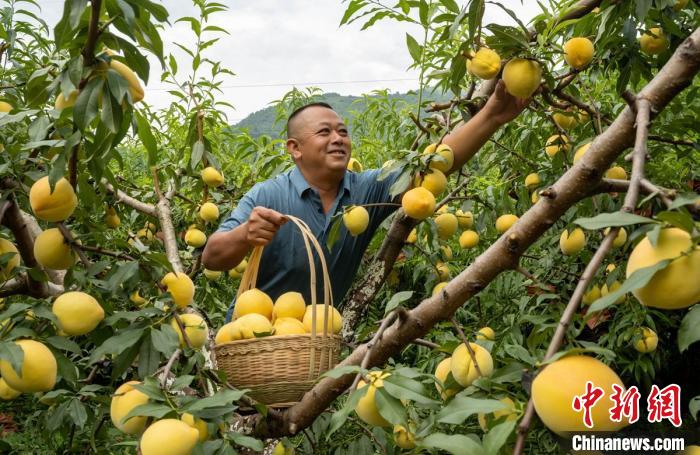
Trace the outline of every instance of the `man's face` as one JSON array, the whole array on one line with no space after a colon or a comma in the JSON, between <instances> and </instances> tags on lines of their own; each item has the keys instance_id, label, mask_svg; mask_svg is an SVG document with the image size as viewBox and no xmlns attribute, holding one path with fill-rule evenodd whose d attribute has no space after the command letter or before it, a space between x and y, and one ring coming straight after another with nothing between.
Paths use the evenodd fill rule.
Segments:
<instances>
[{"instance_id":1,"label":"man's face","mask_svg":"<svg viewBox=\"0 0 700 455\"><path fill-rule=\"evenodd\" d=\"M351 144L347 128L337 113L330 109L319 106L313 106L301 112L296 120L295 131L287 142L288 149L297 163L308 171L317 172L329 171L338 172L345 171L351 155Z\"/></svg>"}]
</instances>

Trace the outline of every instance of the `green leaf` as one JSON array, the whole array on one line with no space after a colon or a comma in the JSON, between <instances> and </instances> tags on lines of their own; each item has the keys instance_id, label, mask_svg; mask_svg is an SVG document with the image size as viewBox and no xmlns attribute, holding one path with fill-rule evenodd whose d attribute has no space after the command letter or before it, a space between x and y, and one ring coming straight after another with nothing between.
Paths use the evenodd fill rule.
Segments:
<instances>
[{"instance_id":1,"label":"green leaf","mask_svg":"<svg viewBox=\"0 0 700 455\"><path fill-rule=\"evenodd\" d=\"M205 146L203 142L198 140L193 144L190 163L190 167L194 170L201 161L205 151Z\"/></svg>"},{"instance_id":2,"label":"green leaf","mask_svg":"<svg viewBox=\"0 0 700 455\"><path fill-rule=\"evenodd\" d=\"M56 390L52 390L42 395L41 398L44 399L51 400L64 395L69 395L72 393L67 390L63 389L58 389Z\"/></svg>"},{"instance_id":3,"label":"green leaf","mask_svg":"<svg viewBox=\"0 0 700 455\"><path fill-rule=\"evenodd\" d=\"M150 334L144 337L140 345L139 356L138 373L141 378L149 375L156 371L159 365L160 359L161 358L160 353L156 350L151 342L151 337Z\"/></svg>"},{"instance_id":4,"label":"green leaf","mask_svg":"<svg viewBox=\"0 0 700 455\"><path fill-rule=\"evenodd\" d=\"M150 318L156 316L163 316L163 311L157 308L153 307L145 307L140 310L136 311L122 311L116 312L111 315L105 319L105 325L114 325L114 323L120 320L134 321L140 318Z\"/></svg>"},{"instance_id":5,"label":"green leaf","mask_svg":"<svg viewBox=\"0 0 700 455\"><path fill-rule=\"evenodd\" d=\"M410 34L406 33L406 43L410 54L414 61L419 64L422 58L422 48L415 38L413 38Z\"/></svg>"},{"instance_id":6,"label":"green leaf","mask_svg":"<svg viewBox=\"0 0 700 455\"><path fill-rule=\"evenodd\" d=\"M480 29L481 24L483 20L483 16L485 11L485 7L484 0L471 0L470 5L469 3L468 19L469 41L473 41L476 34Z\"/></svg>"},{"instance_id":7,"label":"green leaf","mask_svg":"<svg viewBox=\"0 0 700 455\"><path fill-rule=\"evenodd\" d=\"M663 269L668 266L672 259L668 259L659 262L654 265L644 268L636 270L618 289L595 301L589 308L586 314L588 316L595 312L600 311L614 304L617 299L627 293L645 286L653 277L656 272Z\"/></svg>"},{"instance_id":8,"label":"green leaf","mask_svg":"<svg viewBox=\"0 0 700 455\"><path fill-rule=\"evenodd\" d=\"M651 8L652 4L652 0L636 0L635 5L636 6L635 11L635 15L638 20L643 22L648 13Z\"/></svg>"},{"instance_id":9,"label":"green leaf","mask_svg":"<svg viewBox=\"0 0 700 455\"><path fill-rule=\"evenodd\" d=\"M591 218L580 218L574 221L574 223L588 230L593 230L602 229L607 227L620 226L626 226L638 224L656 223L652 219L633 214L622 212L614 212L612 213L604 213Z\"/></svg>"},{"instance_id":10,"label":"green leaf","mask_svg":"<svg viewBox=\"0 0 700 455\"><path fill-rule=\"evenodd\" d=\"M483 438L483 445L485 453L490 454L494 454L499 453L500 450L506 442L508 438L513 432L517 423L516 421L507 421L494 426Z\"/></svg>"},{"instance_id":11,"label":"green leaf","mask_svg":"<svg viewBox=\"0 0 700 455\"><path fill-rule=\"evenodd\" d=\"M410 299L413 295L413 291L402 291L393 295L387 304L385 308L385 315L392 311L402 303Z\"/></svg>"},{"instance_id":12,"label":"green leaf","mask_svg":"<svg viewBox=\"0 0 700 455\"><path fill-rule=\"evenodd\" d=\"M54 349L51 350L56 360L57 364L57 372L59 376L63 378L67 382L73 384L77 383L78 377L78 372L76 367L74 363L67 357L61 352Z\"/></svg>"},{"instance_id":13,"label":"green leaf","mask_svg":"<svg viewBox=\"0 0 700 455\"><path fill-rule=\"evenodd\" d=\"M689 411L693 417L693 418L697 423L698 419L698 413L700 413L700 395L698 395L691 399L689 403Z\"/></svg>"},{"instance_id":14,"label":"green leaf","mask_svg":"<svg viewBox=\"0 0 700 455\"><path fill-rule=\"evenodd\" d=\"M104 83L103 79L98 77L91 80L80 92L73 108L73 117L77 126L78 126L81 131L85 130L92 120L96 117L98 110L98 100Z\"/></svg>"},{"instance_id":15,"label":"green leaf","mask_svg":"<svg viewBox=\"0 0 700 455\"><path fill-rule=\"evenodd\" d=\"M517 344L506 344L504 347L504 351L509 355L515 359L526 363L530 365L530 366L534 366L537 361L529 352L529 351L522 346Z\"/></svg>"},{"instance_id":16,"label":"green leaf","mask_svg":"<svg viewBox=\"0 0 700 455\"><path fill-rule=\"evenodd\" d=\"M110 276L107 282L107 286L110 291L115 292L127 281L138 274L139 269L139 265L138 261L134 261L130 262L118 262L114 268L115 272Z\"/></svg>"},{"instance_id":17,"label":"green leaf","mask_svg":"<svg viewBox=\"0 0 700 455\"><path fill-rule=\"evenodd\" d=\"M69 400L62 403L46 416L46 429L50 431L54 431L59 428L62 424L67 411L67 408L69 404Z\"/></svg>"},{"instance_id":18,"label":"green leaf","mask_svg":"<svg viewBox=\"0 0 700 455\"><path fill-rule=\"evenodd\" d=\"M339 238L341 230L342 222L342 212L334 214L331 220L331 224L328 236L327 235L326 246L329 251L332 251L334 245Z\"/></svg>"},{"instance_id":19,"label":"green leaf","mask_svg":"<svg viewBox=\"0 0 700 455\"><path fill-rule=\"evenodd\" d=\"M153 345L156 350L162 353L167 357L171 356L178 347L179 345L179 339L177 334L170 324L162 324L159 330L151 330L151 340Z\"/></svg>"},{"instance_id":20,"label":"green leaf","mask_svg":"<svg viewBox=\"0 0 700 455\"><path fill-rule=\"evenodd\" d=\"M246 447L258 452L262 452L264 448L263 442L255 438L248 436L235 432L230 432L225 435L229 438L236 444L240 446Z\"/></svg>"},{"instance_id":21,"label":"green leaf","mask_svg":"<svg viewBox=\"0 0 700 455\"><path fill-rule=\"evenodd\" d=\"M103 86L102 106L100 112L100 118L102 122L107 128L107 129L113 133L117 132L122 120L123 112L119 103L114 99L108 86Z\"/></svg>"},{"instance_id":22,"label":"green leaf","mask_svg":"<svg viewBox=\"0 0 700 455\"><path fill-rule=\"evenodd\" d=\"M123 0L115 0L126 22L130 27L134 27L135 15L134 9L127 3Z\"/></svg>"},{"instance_id":23,"label":"green leaf","mask_svg":"<svg viewBox=\"0 0 700 455\"><path fill-rule=\"evenodd\" d=\"M150 124L142 114L136 111L133 113L137 123L137 130L139 138L148 152L148 167L155 166L157 162L157 157L158 153L156 140L151 130Z\"/></svg>"},{"instance_id":24,"label":"green leaf","mask_svg":"<svg viewBox=\"0 0 700 455\"><path fill-rule=\"evenodd\" d=\"M485 27L491 31L494 37L499 44L510 46L514 48L524 50L529 47L528 37L524 36L523 31L515 27L495 24L490 24Z\"/></svg>"},{"instance_id":25,"label":"green leaf","mask_svg":"<svg viewBox=\"0 0 700 455\"><path fill-rule=\"evenodd\" d=\"M106 85L109 89L109 91L117 102L117 104L121 104L129 87L128 83L116 70L109 68L106 74L107 83Z\"/></svg>"},{"instance_id":26,"label":"green leaf","mask_svg":"<svg viewBox=\"0 0 700 455\"><path fill-rule=\"evenodd\" d=\"M351 393L342 408L332 414L327 432L326 433L326 440L329 441L332 434L344 425L348 417L354 410L361 398L365 395L369 388L365 387L363 388L357 389Z\"/></svg>"},{"instance_id":27,"label":"green leaf","mask_svg":"<svg viewBox=\"0 0 700 455\"><path fill-rule=\"evenodd\" d=\"M39 111L34 109L30 110L22 111L16 114L10 114L0 115L0 126L4 126L10 124L19 122L23 120L28 117L35 115Z\"/></svg>"},{"instance_id":28,"label":"green leaf","mask_svg":"<svg viewBox=\"0 0 700 455\"><path fill-rule=\"evenodd\" d=\"M79 345L73 341L65 337L59 336L53 336L46 339L47 343L59 349L71 352L76 354L80 354L81 350Z\"/></svg>"},{"instance_id":29,"label":"green leaf","mask_svg":"<svg viewBox=\"0 0 700 455\"><path fill-rule=\"evenodd\" d=\"M499 7L504 11L518 24L520 28L526 36L529 34L529 31L525 25L520 19L517 14L516 14L511 10L507 8L500 2L492 2L490 3Z\"/></svg>"},{"instance_id":30,"label":"green leaf","mask_svg":"<svg viewBox=\"0 0 700 455\"><path fill-rule=\"evenodd\" d=\"M16 315L24 312L28 309L32 307L32 305L25 303L12 303L4 312L0 313L0 321L4 321L15 316Z\"/></svg>"},{"instance_id":31,"label":"green leaf","mask_svg":"<svg viewBox=\"0 0 700 455\"><path fill-rule=\"evenodd\" d=\"M72 38L73 32L78 25L81 16L84 12L87 5L87 0L67 0L64 4L63 14L61 19L54 28L54 35L56 47L60 48Z\"/></svg>"},{"instance_id":32,"label":"green leaf","mask_svg":"<svg viewBox=\"0 0 700 455\"><path fill-rule=\"evenodd\" d=\"M447 406L445 406L437 416L438 422L443 423L461 425L469 416L480 413L486 414L491 413L496 411L506 409L506 405L498 400L488 399L480 399L464 396L458 394L454 398Z\"/></svg>"},{"instance_id":33,"label":"green leaf","mask_svg":"<svg viewBox=\"0 0 700 455\"><path fill-rule=\"evenodd\" d=\"M320 377L329 377L335 379L337 379L348 374L356 374L362 370L361 366L355 365L346 365L344 366L337 366L334 368L323 373Z\"/></svg>"},{"instance_id":34,"label":"green leaf","mask_svg":"<svg viewBox=\"0 0 700 455\"><path fill-rule=\"evenodd\" d=\"M139 342L145 330L142 326L141 328L133 328L124 330L106 340L96 349L92 353L89 363L91 364L101 359L103 355L110 354L117 355Z\"/></svg>"},{"instance_id":35,"label":"green leaf","mask_svg":"<svg viewBox=\"0 0 700 455\"><path fill-rule=\"evenodd\" d=\"M455 0L440 0L441 3L451 12L457 15L460 11L459 5L457 4Z\"/></svg>"},{"instance_id":36,"label":"green leaf","mask_svg":"<svg viewBox=\"0 0 700 455\"><path fill-rule=\"evenodd\" d=\"M80 401L78 398L73 398L69 403L67 407L67 413L71 418L73 422L77 427L82 429L87 421L88 417L86 408Z\"/></svg>"},{"instance_id":37,"label":"green leaf","mask_svg":"<svg viewBox=\"0 0 700 455\"><path fill-rule=\"evenodd\" d=\"M696 194L690 193L686 193L679 195L675 198L673 202L669 207L670 210L679 208L683 206L688 205L694 204L700 201L700 197Z\"/></svg>"},{"instance_id":38,"label":"green leaf","mask_svg":"<svg viewBox=\"0 0 700 455\"><path fill-rule=\"evenodd\" d=\"M404 168L401 174L392 185L390 189L390 196L393 198L407 190L410 184L411 184L412 178L410 169Z\"/></svg>"},{"instance_id":39,"label":"green leaf","mask_svg":"<svg viewBox=\"0 0 700 455\"><path fill-rule=\"evenodd\" d=\"M655 249L658 245L658 243L662 228L662 225L658 224L657 224L648 232L647 233L647 237L650 242L650 243Z\"/></svg>"},{"instance_id":40,"label":"green leaf","mask_svg":"<svg viewBox=\"0 0 700 455\"><path fill-rule=\"evenodd\" d=\"M49 172L49 182L51 187L54 188L56 183L62 178L64 177L66 169L66 155L63 153L59 153L56 157L51 164L51 168Z\"/></svg>"},{"instance_id":41,"label":"green leaf","mask_svg":"<svg viewBox=\"0 0 700 455\"><path fill-rule=\"evenodd\" d=\"M419 16L421 24L427 27L430 25L430 6L426 0L419 0Z\"/></svg>"},{"instance_id":42,"label":"green leaf","mask_svg":"<svg viewBox=\"0 0 700 455\"><path fill-rule=\"evenodd\" d=\"M142 383L138 384L133 384L133 387L148 396L152 400L158 402L165 402L166 400L164 393L160 386L159 381L152 377L146 377Z\"/></svg>"},{"instance_id":43,"label":"green leaf","mask_svg":"<svg viewBox=\"0 0 700 455\"><path fill-rule=\"evenodd\" d=\"M23 351L16 343L12 342L0 341L0 358L10 363L10 365L15 372L21 372L23 361L24 354Z\"/></svg>"},{"instance_id":44,"label":"green leaf","mask_svg":"<svg viewBox=\"0 0 700 455\"><path fill-rule=\"evenodd\" d=\"M138 6L146 10L153 15L152 16L160 22L167 22L169 14L166 8L156 3L152 2L148 0L138 0Z\"/></svg>"},{"instance_id":45,"label":"green leaf","mask_svg":"<svg viewBox=\"0 0 700 455\"><path fill-rule=\"evenodd\" d=\"M140 416L155 417L156 419L160 419L171 413L175 412L172 408L163 404L157 403L144 403L134 408L122 419L122 423L126 422L130 419L134 417Z\"/></svg>"},{"instance_id":46,"label":"green leaf","mask_svg":"<svg viewBox=\"0 0 700 455\"><path fill-rule=\"evenodd\" d=\"M391 375L383 380L383 386L389 394L396 398L403 400L409 400L424 404L438 404L438 402L430 398L422 383L412 379L394 374Z\"/></svg>"},{"instance_id":47,"label":"green leaf","mask_svg":"<svg viewBox=\"0 0 700 455\"><path fill-rule=\"evenodd\" d=\"M201 415L202 411L212 408L219 408L225 405L233 409L233 405L245 394L245 390L238 390L224 389L217 392L215 395L190 402L181 409L184 411L192 413L197 413L197 415Z\"/></svg>"},{"instance_id":48,"label":"green leaf","mask_svg":"<svg viewBox=\"0 0 700 455\"><path fill-rule=\"evenodd\" d=\"M178 376L173 382L170 387L170 390L177 391L181 390L190 385L194 379L194 376L190 375L184 375L182 376Z\"/></svg>"},{"instance_id":49,"label":"green leaf","mask_svg":"<svg viewBox=\"0 0 700 455\"><path fill-rule=\"evenodd\" d=\"M682 320L678 333L678 342L679 350L681 353L688 349L691 344L700 340L700 305L694 305L688 312Z\"/></svg>"},{"instance_id":50,"label":"green leaf","mask_svg":"<svg viewBox=\"0 0 700 455\"><path fill-rule=\"evenodd\" d=\"M431 449L438 449L446 451L454 455L481 455L485 454L483 447L473 439L465 435L451 435L440 433L434 433L424 438L416 443L421 447Z\"/></svg>"},{"instance_id":51,"label":"green leaf","mask_svg":"<svg viewBox=\"0 0 700 455\"><path fill-rule=\"evenodd\" d=\"M367 2L362 0L351 0L343 16L339 25L341 26L345 24L349 21L353 14L363 7L367 5Z\"/></svg>"},{"instance_id":52,"label":"green leaf","mask_svg":"<svg viewBox=\"0 0 700 455\"><path fill-rule=\"evenodd\" d=\"M123 375L127 370L131 368L135 361L140 349L140 344L134 344L119 354L113 357L112 362L111 378L115 380Z\"/></svg>"},{"instance_id":53,"label":"green leaf","mask_svg":"<svg viewBox=\"0 0 700 455\"><path fill-rule=\"evenodd\" d=\"M78 393L81 395L88 396L95 396L95 392L102 391L108 388L108 387L96 384L88 384L80 389Z\"/></svg>"},{"instance_id":54,"label":"green leaf","mask_svg":"<svg viewBox=\"0 0 700 455\"><path fill-rule=\"evenodd\" d=\"M36 305L33 309L35 316L39 318L47 319L51 321L55 324L58 324L58 320L55 314L51 310L48 306L42 305Z\"/></svg>"},{"instance_id":55,"label":"green leaf","mask_svg":"<svg viewBox=\"0 0 700 455\"><path fill-rule=\"evenodd\" d=\"M659 213L654 217L657 219L663 221L688 232L691 233L693 232L694 224L692 217L688 213L678 212L665 211Z\"/></svg>"},{"instance_id":56,"label":"green leaf","mask_svg":"<svg viewBox=\"0 0 700 455\"><path fill-rule=\"evenodd\" d=\"M389 392L382 387L380 387L375 389L375 399L377 410L382 417L393 424L406 424L406 412L405 408L399 400L388 393Z\"/></svg>"}]
</instances>

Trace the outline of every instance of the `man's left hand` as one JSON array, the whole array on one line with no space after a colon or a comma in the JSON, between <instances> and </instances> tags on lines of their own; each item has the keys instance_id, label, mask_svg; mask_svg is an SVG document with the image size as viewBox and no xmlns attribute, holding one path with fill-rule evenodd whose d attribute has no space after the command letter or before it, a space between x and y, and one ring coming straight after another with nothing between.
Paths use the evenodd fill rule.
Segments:
<instances>
[{"instance_id":1,"label":"man's left hand","mask_svg":"<svg viewBox=\"0 0 700 455\"><path fill-rule=\"evenodd\" d=\"M507 92L503 80L499 80L494 92L488 100L483 110L492 121L502 125L514 119L526 108L530 101L530 98L524 99L513 96Z\"/></svg>"}]
</instances>

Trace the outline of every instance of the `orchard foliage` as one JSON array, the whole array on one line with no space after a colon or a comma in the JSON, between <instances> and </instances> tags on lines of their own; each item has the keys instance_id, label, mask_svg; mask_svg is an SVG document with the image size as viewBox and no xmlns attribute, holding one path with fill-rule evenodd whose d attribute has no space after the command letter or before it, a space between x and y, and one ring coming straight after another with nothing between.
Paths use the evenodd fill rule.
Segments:
<instances>
[{"instance_id":1,"label":"orchard foliage","mask_svg":"<svg viewBox=\"0 0 700 455\"><path fill-rule=\"evenodd\" d=\"M526 112L500 130L464 168L450 175L436 215L418 223L378 281L386 284L359 303L364 317L350 322L359 351L344 353L354 360L327 373L316 389L336 398L328 412L311 412L304 401L288 411L268 410L231 385L211 361L215 330L221 327L239 274L205 274L191 229L211 235L218 225L199 216L203 203L214 203L223 218L250 187L293 166L280 138L233 133L222 110L236 102L222 99L221 85L235 74L210 57L209 47L236 34L211 24L212 17L228 8L220 2L193 0L197 16L175 18L159 3L146 0L69 0L53 29L41 17L35 0L3 0L0 23L0 371L12 383L11 371L21 371L35 348L57 364L36 387L28 386L17 396L0 381L0 412L1 450L35 453L56 452L134 453L145 428L143 447L158 447L158 431L178 436L187 446L195 437L177 418L199 429L194 453L232 453L263 450L265 436L283 437L282 444L303 453L398 453L415 445L422 451L485 454L511 451L520 433L531 453L556 453L557 436L528 412L531 382L540 367L568 355L583 354L601 359L626 384L647 392L652 384L678 383L683 387L682 416L687 427L696 424L700 395L693 367L699 362L700 312L697 306L668 310L644 306L633 296L667 268L674 256L628 275L625 262L640 241L656 244L672 226L688 239L682 255L697 257L700 87L697 77L660 112L653 112L646 147L643 193L626 212L625 189L639 184L624 151L611 166L620 166L632 182L608 181L606 187L576 188L590 196L571 206L527 250L514 270L498 274L453 313L443 309L440 322L381 366L369 360L387 330L399 330L415 309L451 297L435 285L468 283L467 267L508 236L495 228L507 213L522 218L539 199L553 200L552 185L573 168L574 152L616 126L615 122L697 26L700 9L693 1L677 9L676 0L540 2L541 12L527 25L501 2L400 0L395 5L359 0L346 1L341 25L357 22L365 29L385 20L409 23L423 32L406 35L407 50L420 74L417 105L391 98L385 90L366 95L350 120L355 156L364 167L402 172L393 190L398 196L436 164L422 151L477 113L494 87L467 72L467 63L481 47L496 51L503 63L519 58L540 64L542 79ZM34 183L47 176L49 187L74 191L78 206L48 220L30 196ZM564 59L565 42L574 37L587 37L596 49L589 65L573 70ZM279 128L294 109L320 98L319 89L293 90L275 103ZM182 21L191 30L173 43L187 58L164 53L162 30ZM601 244L614 245L581 293L576 284ZM653 28L662 28L667 43L658 54L643 51L638 38ZM373 240L367 255L383 252L395 239L396 225L387 221ZM165 84L173 101L164 109L151 108L146 82ZM485 23L485 8L501 8L511 19L507 25ZM182 337L183 321L204 321L210 333ZM221 186L206 185L201 172L211 166L225 178ZM453 102L432 103L431 89L451 93ZM568 148L544 150L554 135L567 138ZM286 425L254 426L239 415L242 407L260 424L268 420ZM344 388L328 392L327 380L344 379ZM42 231L52 232L60 241L39 243ZM377 274L369 261L357 281ZM344 228L340 213L334 220L335 237ZM625 237L613 229L607 242L605 228L625 227ZM567 327L558 343L549 344L561 326ZM454 352L460 365L443 362ZM457 232L445 227L456 218ZM688 280L700 270L691 264Z\"/></svg>"}]
</instances>

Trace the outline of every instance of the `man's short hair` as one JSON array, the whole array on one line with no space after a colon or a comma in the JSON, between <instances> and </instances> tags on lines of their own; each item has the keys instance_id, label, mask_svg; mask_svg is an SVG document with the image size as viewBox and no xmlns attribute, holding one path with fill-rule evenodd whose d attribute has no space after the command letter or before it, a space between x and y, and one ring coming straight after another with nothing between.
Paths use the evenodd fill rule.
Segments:
<instances>
[{"instance_id":1,"label":"man's short hair","mask_svg":"<svg viewBox=\"0 0 700 455\"><path fill-rule=\"evenodd\" d=\"M288 118L287 123L287 138L290 138L294 136L295 131L293 132L291 127L293 119L295 118L302 112L308 108L313 107L322 107L334 110L330 104L323 102L314 102L305 105L298 108L294 111L292 113Z\"/></svg>"}]
</instances>

